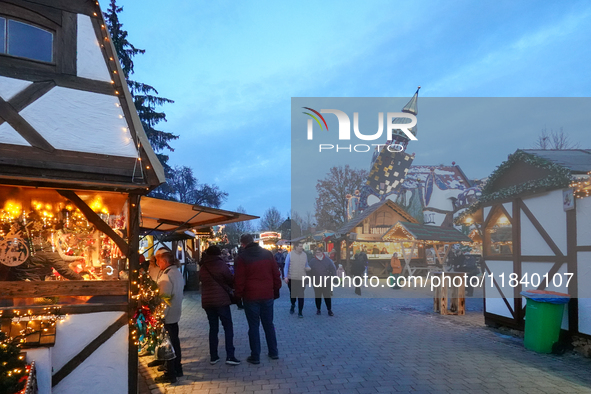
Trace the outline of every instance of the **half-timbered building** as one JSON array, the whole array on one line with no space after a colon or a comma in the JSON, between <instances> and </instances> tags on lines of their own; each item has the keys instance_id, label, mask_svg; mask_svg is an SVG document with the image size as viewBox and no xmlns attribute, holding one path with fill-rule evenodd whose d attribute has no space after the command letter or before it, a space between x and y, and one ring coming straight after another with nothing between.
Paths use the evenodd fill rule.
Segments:
<instances>
[{"instance_id":1,"label":"half-timbered building","mask_svg":"<svg viewBox=\"0 0 591 394\"><path fill-rule=\"evenodd\" d=\"M134 295L137 291L140 196L164 181L164 172L146 137L124 78L98 2L86 0L2 0L0 4L0 254L0 301L3 331L22 336L28 359L35 360L40 393L77 393L87 391L110 393L137 392L137 335L129 324L134 311ZM62 275L52 274L50 269L29 277L37 267L22 268L43 254L57 253L56 249L63 250L73 262L61 269ZM62 320L56 325L47 325L43 317L49 309L60 315ZM34 327L47 327L34 336Z\"/></svg>"},{"instance_id":2,"label":"half-timbered building","mask_svg":"<svg viewBox=\"0 0 591 394\"><path fill-rule=\"evenodd\" d=\"M562 328L573 334L591 335L591 288L587 285L591 277L591 198L585 198L589 193L589 172L591 168L591 150L518 150L491 175L480 199L478 211L472 210L472 214L481 224L485 275L485 319L488 324L500 324L523 329L526 300L519 295L521 291L531 289L549 290L567 293L572 297L564 316Z\"/></svg>"}]
</instances>

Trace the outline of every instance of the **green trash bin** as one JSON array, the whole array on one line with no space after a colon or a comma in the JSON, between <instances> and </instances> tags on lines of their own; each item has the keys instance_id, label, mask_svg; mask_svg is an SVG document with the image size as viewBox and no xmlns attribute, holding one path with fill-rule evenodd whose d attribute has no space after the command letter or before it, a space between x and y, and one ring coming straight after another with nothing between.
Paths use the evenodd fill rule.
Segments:
<instances>
[{"instance_id":1,"label":"green trash bin","mask_svg":"<svg viewBox=\"0 0 591 394\"><path fill-rule=\"evenodd\" d=\"M549 291L534 290L520 292L520 294L527 298L525 321L524 345L526 349L532 350L541 353L551 353L553 345L558 341L561 328L564 306L570 300L570 296L567 294Z\"/></svg>"}]
</instances>

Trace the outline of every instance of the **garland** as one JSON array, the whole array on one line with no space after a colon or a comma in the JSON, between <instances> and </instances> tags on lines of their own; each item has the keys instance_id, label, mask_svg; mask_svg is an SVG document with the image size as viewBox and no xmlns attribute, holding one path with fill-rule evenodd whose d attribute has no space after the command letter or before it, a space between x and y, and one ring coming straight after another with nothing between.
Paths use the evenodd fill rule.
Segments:
<instances>
[{"instance_id":1,"label":"garland","mask_svg":"<svg viewBox=\"0 0 591 394\"><path fill-rule=\"evenodd\" d=\"M541 190L556 189L569 187L572 179L571 172L568 168L562 166L541 157L527 153L521 150L517 150L509 159L497 167L490 176L485 186L479 199L453 220L457 224L462 224L465 218L476 212L481 207L483 203L501 199L506 199L527 192L535 192ZM492 190L494 184L516 161L521 161L530 165L553 172L553 174L543 178L529 181L516 185L510 186L494 192Z\"/></svg>"}]
</instances>

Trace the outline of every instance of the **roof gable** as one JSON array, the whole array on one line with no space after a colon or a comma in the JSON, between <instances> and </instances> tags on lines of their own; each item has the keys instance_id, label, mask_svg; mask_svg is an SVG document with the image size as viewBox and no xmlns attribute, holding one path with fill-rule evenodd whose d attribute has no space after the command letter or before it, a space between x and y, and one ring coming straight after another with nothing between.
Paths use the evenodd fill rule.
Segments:
<instances>
[{"instance_id":1,"label":"roof gable","mask_svg":"<svg viewBox=\"0 0 591 394\"><path fill-rule=\"evenodd\" d=\"M400 220L416 223L418 221L397 204L390 200L384 200L369 207L353 218L338 230L337 233L345 234L350 232L357 226L362 223L373 214L383 211L392 212L394 216L393 224Z\"/></svg>"},{"instance_id":2,"label":"roof gable","mask_svg":"<svg viewBox=\"0 0 591 394\"><path fill-rule=\"evenodd\" d=\"M389 241L411 240L416 241L428 241L442 243L449 243L472 242L470 238L454 228L424 225L416 223L398 222L383 235L382 239Z\"/></svg>"},{"instance_id":3,"label":"roof gable","mask_svg":"<svg viewBox=\"0 0 591 394\"><path fill-rule=\"evenodd\" d=\"M569 186L571 179L571 171L565 167L529 151L518 150L508 158L508 160L499 165L489 178L487 183L482 192L479 202L484 202L507 198L526 193L532 193L544 190L550 190L567 187Z\"/></svg>"},{"instance_id":4,"label":"roof gable","mask_svg":"<svg viewBox=\"0 0 591 394\"><path fill-rule=\"evenodd\" d=\"M53 35L54 63L42 63L9 56L0 56L0 175L6 183L39 186L63 185L92 189L136 190L146 192L164 181L164 172L147 139L125 80L98 3L90 1L35 2L14 0L3 9L3 14L49 30Z\"/></svg>"}]
</instances>

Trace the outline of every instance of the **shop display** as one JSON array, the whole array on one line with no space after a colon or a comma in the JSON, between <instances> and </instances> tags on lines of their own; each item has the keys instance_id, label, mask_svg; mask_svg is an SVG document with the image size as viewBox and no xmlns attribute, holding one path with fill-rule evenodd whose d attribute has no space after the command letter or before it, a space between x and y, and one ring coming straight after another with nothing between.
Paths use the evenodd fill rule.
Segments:
<instances>
[{"instance_id":1,"label":"shop display","mask_svg":"<svg viewBox=\"0 0 591 394\"><path fill-rule=\"evenodd\" d=\"M0 196L0 264L4 266L2 280L100 280L119 279L126 268L126 259L112 239L96 229L73 203L61 197L58 193L45 190L3 187ZM87 195L87 204L104 221L122 237L126 232L126 216L122 213L112 213L110 205L114 205L117 212L125 212L124 204L119 201L107 205L104 200L120 200L122 198L104 197L98 194L93 196Z\"/></svg>"}]
</instances>

